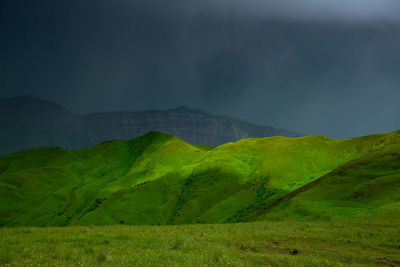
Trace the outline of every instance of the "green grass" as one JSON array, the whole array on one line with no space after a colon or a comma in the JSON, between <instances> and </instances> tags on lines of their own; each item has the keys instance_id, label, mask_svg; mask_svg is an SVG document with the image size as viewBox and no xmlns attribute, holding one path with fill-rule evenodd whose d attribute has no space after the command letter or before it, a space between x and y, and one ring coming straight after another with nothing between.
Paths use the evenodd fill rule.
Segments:
<instances>
[{"instance_id":1,"label":"green grass","mask_svg":"<svg viewBox=\"0 0 400 267\"><path fill-rule=\"evenodd\" d=\"M295 138L277 137L258 139L247 139L213 148L205 145L193 145L170 135L153 132L130 141L111 141L80 150L69 151L54 147L42 147L10 154L0 158L0 227L0 266L271 266L400 266L400 131L392 133L339 140L318 136Z\"/></svg>"},{"instance_id":2,"label":"green grass","mask_svg":"<svg viewBox=\"0 0 400 267\"><path fill-rule=\"evenodd\" d=\"M192 145L171 135L153 132L130 141L113 141L80 150L69 151L54 147L42 147L10 154L0 158L0 225L7 226L109 225L114 224L149 225L239 222L263 218L286 219L285 213L280 211L275 217L259 213L270 209L272 204L281 209L295 210L289 204L276 205L281 200L313 184L312 182L355 160L369 157L378 153L384 155L400 148L400 131L392 133L341 140L336 140L322 136L311 136L298 138L276 137L257 139L246 139L216 147ZM356 196L339 195L343 205L354 205L356 209L335 209L337 202L324 200L325 190L314 194L314 199L302 200L294 212L286 212L297 219L328 219L357 217L398 209L399 201L395 193L385 198L385 192L390 189L398 193L399 177L396 172L386 178L390 171L385 169L371 184L361 173L344 171L339 175L348 192ZM382 192L372 193L376 199L372 199L359 210L360 195L366 202L369 188L376 187ZM397 158L385 156L381 164L397 165ZM380 166L371 165L365 171L370 175L380 171ZM327 189L333 198L344 188ZM359 188L359 181L365 182L365 187ZM329 216L324 215L328 209Z\"/></svg>"},{"instance_id":3,"label":"green grass","mask_svg":"<svg viewBox=\"0 0 400 267\"><path fill-rule=\"evenodd\" d=\"M326 175L313 182L302 187L286 195L281 199L260 209L255 215L259 214L259 220L331 220L360 217L396 210L400 210L400 149L395 149L388 151L371 153L366 156L356 159L350 161Z\"/></svg>"},{"instance_id":4,"label":"green grass","mask_svg":"<svg viewBox=\"0 0 400 267\"><path fill-rule=\"evenodd\" d=\"M0 228L0 266L7 266L398 266L400 262L400 212L393 212L361 219L330 222L272 222L202 225L156 226L78 226L59 228L55 227L35 228L26 227L20 228Z\"/></svg>"}]
</instances>

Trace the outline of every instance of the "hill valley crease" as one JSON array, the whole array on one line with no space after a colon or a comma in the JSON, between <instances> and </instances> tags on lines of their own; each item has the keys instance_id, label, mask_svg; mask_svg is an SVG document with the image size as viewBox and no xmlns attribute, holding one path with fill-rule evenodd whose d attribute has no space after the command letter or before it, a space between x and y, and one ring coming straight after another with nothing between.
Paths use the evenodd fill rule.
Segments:
<instances>
[{"instance_id":1,"label":"hill valley crease","mask_svg":"<svg viewBox=\"0 0 400 267\"><path fill-rule=\"evenodd\" d=\"M119 224L142 225L152 225L218 223L289 220L302 221L324 221L355 218L387 213L400 210L400 131L389 133L339 140L323 136L251 138L225 144L215 147L208 145L194 145L174 136L158 132L151 132L132 140L116 140L77 150L67 150L59 147L45 146L21 151L0 157L0 226L115 225Z\"/></svg>"}]
</instances>

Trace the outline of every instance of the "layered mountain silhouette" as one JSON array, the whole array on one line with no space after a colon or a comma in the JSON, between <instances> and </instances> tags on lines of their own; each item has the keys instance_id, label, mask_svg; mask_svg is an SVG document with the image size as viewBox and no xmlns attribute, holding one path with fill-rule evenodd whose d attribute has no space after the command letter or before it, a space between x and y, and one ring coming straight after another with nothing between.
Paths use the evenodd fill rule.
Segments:
<instances>
[{"instance_id":1,"label":"layered mountain silhouette","mask_svg":"<svg viewBox=\"0 0 400 267\"><path fill-rule=\"evenodd\" d=\"M10 98L0 98L0 155L28 148L48 145L61 147L67 149L76 149L91 146L103 142L116 139L129 140L151 131L158 131L174 135L193 144L204 144L216 146L229 142L233 142L245 138L257 138L275 136L285 136L292 137L301 135L299 133L267 126L261 126L248 122L223 116L216 116L200 110L181 107L175 109L160 111L156 110L139 112L110 112L94 113L87 115L80 115L72 112L57 104L32 96L21 96Z\"/></svg>"},{"instance_id":2,"label":"layered mountain silhouette","mask_svg":"<svg viewBox=\"0 0 400 267\"><path fill-rule=\"evenodd\" d=\"M341 140L337 140L322 136L310 136L297 138L277 137L245 139L215 147L191 144L174 136L153 131L130 141L117 140L78 150L66 150L55 147L41 147L9 154L0 158L0 225L7 226L32 225L40 226L59 225L101 225L124 224L146 225L157 224L220 223L262 220L324 220L354 218L400 210L400 131L396 132Z\"/></svg>"}]
</instances>

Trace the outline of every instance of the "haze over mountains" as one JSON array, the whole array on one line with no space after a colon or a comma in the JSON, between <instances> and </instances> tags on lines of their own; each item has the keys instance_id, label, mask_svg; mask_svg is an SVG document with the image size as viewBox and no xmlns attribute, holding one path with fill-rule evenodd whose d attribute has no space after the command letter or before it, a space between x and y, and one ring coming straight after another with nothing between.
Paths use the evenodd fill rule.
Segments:
<instances>
[{"instance_id":1,"label":"haze over mountains","mask_svg":"<svg viewBox=\"0 0 400 267\"><path fill-rule=\"evenodd\" d=\"M116 139L125 140L132 139L151 131L159 131L174 135L194 144L205 144L215 146L245 138L277 136L301 136L298 133L266 126L259 126L249 122L224 116L211 115L203 111L182 107L174 109L161 111L156 110L139 112L112 112L92 113L86 116L73 113L59 105L33 96L22 96L10 98L0 98L0 155L38 146L58 146L67 149L77 149Z\"/></svg>"},{"instance_id":2,"label":"haze over mountains","mask_svg":"<svg viewBox=\"0 0 400 267\"><path fill-rule=\"evenodd\" d=\"M245 119L260 125L270 125L285 129L294 129L304 134L320 134L338 138L345 138L393 131L400 128L399 106L400 92L400 5L398 0L345 0L329 1L307 0L292 1L238 0L213 0L131 1L59 0L26 1L22 6L17 0L1 1L0 34L0 82L1 97L33 94L60 104L84 115L94 111L167 109L180 106L201 107L213 114L224 114Z\"/></svg>"}]
</instances>

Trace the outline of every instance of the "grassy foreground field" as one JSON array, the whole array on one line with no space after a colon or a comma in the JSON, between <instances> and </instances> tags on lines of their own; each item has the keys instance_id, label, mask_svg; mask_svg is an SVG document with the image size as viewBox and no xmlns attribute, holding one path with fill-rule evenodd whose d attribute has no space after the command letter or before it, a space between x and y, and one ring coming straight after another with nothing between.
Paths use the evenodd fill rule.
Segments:
<instances>
[{"instance_id":1,"label":"grassy foreground field","mask_svg":"<svg viewBox=\"0 0 400 267\"><path fill-rule=\"evenodd\" d=\"M31 228L0 228L0 266L7 266L400 266L400 212L392 212L370 217L342 221L322 222L265 222L230 224L161 226L86 226Z\"/></svg>"}]
</instances>

